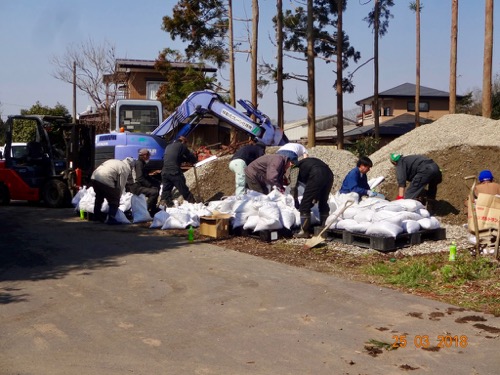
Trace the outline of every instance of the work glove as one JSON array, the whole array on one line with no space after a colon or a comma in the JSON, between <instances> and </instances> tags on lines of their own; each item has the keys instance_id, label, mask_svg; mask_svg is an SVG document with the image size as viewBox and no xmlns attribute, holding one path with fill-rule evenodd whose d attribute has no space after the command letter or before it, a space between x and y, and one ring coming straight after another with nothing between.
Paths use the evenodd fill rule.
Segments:
<instances>
[{"instance_id":1,"label":"work glove","mask_svg":"<svg viewBox=\"0 0 500 375\"><path fill-rule=\"evenodd\" d=\"M404 196L399 196L399 194L396 198L396 200L399 200L404 199Z\"/></svg>"},{"instance_id":2,"label":"work glove","mask_svg":"<svg viewBox=\"0 0 500 375\"><path fill-rule=\"evenodd\" d=\"M373 197L377 196L377 193L371 190L367 190L367 193L368 197Z\"/></svg>"}]
</instances>

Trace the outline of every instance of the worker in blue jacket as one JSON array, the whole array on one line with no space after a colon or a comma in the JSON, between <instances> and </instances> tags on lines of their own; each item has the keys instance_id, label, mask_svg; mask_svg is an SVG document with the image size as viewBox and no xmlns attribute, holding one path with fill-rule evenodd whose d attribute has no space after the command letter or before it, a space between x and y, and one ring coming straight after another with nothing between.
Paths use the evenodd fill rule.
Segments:
<instances>
[{"instance_id":1,"label":"worker in blue jacket","mask_svg":"<svg viewBox=\"0 0 500 375\"><path fill-rule=\"evenodd\" d=\"M371 190L368 182L367 173L373 165L372 161L366 156L361 156L357 162L356 167L351 170L345 177L339 192L342 194L347 194L353 192L358 193L360 201L363 196L367 196L371 197L377 194Z\"/></svg>"}]
</instances>

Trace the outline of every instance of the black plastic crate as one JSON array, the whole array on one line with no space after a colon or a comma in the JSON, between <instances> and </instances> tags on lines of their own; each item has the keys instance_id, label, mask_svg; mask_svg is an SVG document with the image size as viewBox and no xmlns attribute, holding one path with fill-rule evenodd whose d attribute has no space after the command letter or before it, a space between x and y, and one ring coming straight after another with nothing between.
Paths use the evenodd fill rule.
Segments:
<instances>
[{"instance_id":1,"label":"black plastic crate","mask_svg":"<svg viewBox=\"0 0 500 375\"><path fill-rule=\"evenodd\" d=\"M285 238L289 238L293 237L293 233L291 230L284 228L277 230L264 230L255 232L249 229L243 229L243 227L236 227L238 228L233 228L230 234L238 236L243 236L255 238L260 240L264 242L271 242L280 239Z\"/></svg>"}]
</instances>

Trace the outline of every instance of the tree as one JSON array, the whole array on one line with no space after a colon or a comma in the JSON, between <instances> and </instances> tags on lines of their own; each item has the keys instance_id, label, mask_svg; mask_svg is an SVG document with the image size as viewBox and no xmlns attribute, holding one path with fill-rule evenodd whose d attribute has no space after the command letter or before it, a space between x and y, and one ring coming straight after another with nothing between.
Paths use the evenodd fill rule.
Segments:
<instances>
[{"instance_id":1,"label":"tree","mask_svg":"<svg viewBox=\"0 0 500 375\"><path fill-rule=\"evenodd\" d=\"M284 118L283 75L283 7L282 0L277 0L276 30L277 56L277 60L276 79L277 87L276 91L277 95L277 124L280 129L284 130Z\"/></svg>"},{"instance_id":2,"label":"tree","mask_svg":"<svg viewBox=\"0 0 500 375\"><path fill-rule=\"evenodd\" d=\"M457 76L456 72L457 64L457 50L458 28L458 0L451 0L452 6L451 32L450 63L450 82L449 111L452 114L456 112L456 80Z\"/></svg>"},{"instance_id":3,"label":"tree","mask_svg":"<svg viewBox=\"0 0 500 375\"><path fill-rule=\"evenodd\" d=\"M252 0L252 31L251 54L251 87L252 103L256 108L258 104L258 89L257 85L258 61L258 37L259 15L259 5L258 0Z\"/></svg>"},{"instance_id":4,"label":"tree","mask_svg":"<svg viewBox=\"0 0 500 375\"><path fill-rule=\"evenodd\" d=\"M418 127L420 124L419 114L420 106L420 14L423 7L420 3L420 0L415 1L410 3L410 9L414 11L416 15L416 82L415 105L415 127Z\"/></svg>"},{"instance_id":5,"label":"tree","mask_svg":"<svg viewBox=\"0 0 500 375\"><path fill-rule=\"evenodd\" d=\"M97 45L91 38L87 40L78 45L71 45L67 47L65 53L61 56L53 56L51 59L52 64L56 67L52 75L61 81L73 84L74 80L77 88L87 94L94 104L96 108L102 108L107 112L109 106L115 99L117 91L116 85L108 86L103 82L103 76L108 75L114 75L116 58L115 53L115 46L105 40L101 45ZM74 65L76 68L76 77L74 74Z\"/></svg>"},{"instance_id":6,"label":"tree","mask_svg":"<svg viewBox=\"0 0 500 375\"><path fill-rule=\"evenodd\" d=\"M312 33L309 33L308 24L308 11L301 7L296 8L285 12L283 21L285 34L284 39L284 50L290 53L294 53L303 54L305 62L309 58L308 49L308 36L312 34L313 40L313 45L312 49L315 60L318 59L323 61L328 64L333 62L337 62L338 50L337 38L341 39L342 52L341 55L341 68L345 69L348 65L350 58L357 62L361 55L350 45L348 36L343 32L339 34L337 30L338 0L312 0L313 9L312 12L313 17ZM354 86L349 78L341 78L341 92L353 92ZM308 81L305 77L297 74L287 74L287 78ZM346 0L340 1L344 10L346 2ZM336 87L338 77L331 86ZM308 118L314 117L308 110ZM310 64L308 63L307 69L309 74ZM338 73L338 68L333 72ZM309 125L311 128L311 121Z\"/></svg>"},{"instance_id":7,"label":"tree","mask_svg":"<svg viewBox=\"0 0 500 375\"><path fill-rule=\"evenodd\" d=\"M379 140L380 136L379 125L379 102L378 98L379 86L379 39L387 33L389 23L389 19L394 17L393 16L390 11L390 7L394 6L394 0L375 0L374 7L367 17L363 18L368 24L371 29L373 26L374 40L374 103L373 107L375 139Z\"/></svg>"},{"instance_id":8,"label":"tree","mask_svg":"<svg viewBox=\"0 0 500 375\"><path fill-rule=\"evenodd\" d=\"M162 29L170 34L171 39L174 40L178 37L182 41L188 43L184 51L186 57L188 61L194 61L194 59L202 61L209 61L215 64L218 68L222 68L228 62L228 55L225 40L228 31L229 21L226 15L226 8L222 0L179 0L177 4L173 7L172 17L164 16L163 19Z\"/></svg>"},{"instance_id":9,"label":"tree","mask_svg":"<svg viewBox=\"0 0 500 375\"><path fill-rule=\"evenodd\" d=\"M57 103L55 107L44 106L38 101L28 109L22 109L20 112L21 115L39 115L62 116L72 119L68 109L64 105ZM13 135L14 137L13 142L28 142L34 140L35 138L36 129L32 121L20 120L14 122L14 128ZM60 138L62 142L63 134L52 134L49 136Z\"/></svg>"},{"instance_id":10,"label":"tree","mask_svg":"<svg viewBox=\"0 0 500 375\"><path fill-rule=\"evenodd\" d=\"M161 52L155 63L155 69L161 73L165 77L165 81L160 87L157 93L157 98L161 101L164 108L167 112L173 112L182 102L188 95L194 91L198 91L213 87L216 77L208 76L203 72L203 65L197 64L187 64L186 68L180 69L172 67L172 63L178 62L182 62L182 56L176 51L167 48Z\"/></svg>"},{"instance_id":11,"label":"tree","mask_svg":"<svg viewBox=\"0 0 500 375\"><path fill-rule=\"evenodd\" d=\"M484 49L483 72L483 89L482 112L483 117L491 117L492 113L492 68L493 46L493 0L485 0L485 28Z\"/></svg>"}]
</instances>

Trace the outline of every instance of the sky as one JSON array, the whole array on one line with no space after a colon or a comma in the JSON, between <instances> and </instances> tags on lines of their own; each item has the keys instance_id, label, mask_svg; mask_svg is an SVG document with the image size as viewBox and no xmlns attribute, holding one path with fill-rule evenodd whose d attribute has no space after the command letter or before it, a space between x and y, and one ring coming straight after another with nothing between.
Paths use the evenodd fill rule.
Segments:
<instances>
[{"instance_id":1,"label":"sky","mask_svg":"<svg viewBox=\"0 0 500 375\"><path fill-rule=\"evenodd\" d=\"M67 47L79 45L90 39L98 45L108 42L116 46L116 58L154 60L165 47L183 50L184 44L178 40L172 41L169 34L161 29L162 17L170 14L177 0L0 0L0 41L2 60L0 72L0 111L3 120L8 115L19 114L21 109L28 109L38 101L43 105L52 107L59 103L65 105L69 112L73 110L72 85L53 78L55 67L51 62L53 56L63 57ZM415 84L415 13L409 9L410 0L397 0L391 10L394 16L390 21L388 32L379 42L379 90L384 91L407 82ZM451 0L421 0L421 85L449 92L449 72ZM482 0L459 0L457 91L460 95L482 88L485 6ZM364 19L373 6L373 0L349 0L344 17L344 29L353 47L362 53L358 64L351 61L346 73L352 72L373 56L373 35ZM316 116L336 114L336 97L333 85L335 78L334 65L316 61ZM272 0L260 0L259 61L273 62L276 52L272 20L277 4ZM373 94L373 61L358 69L354 76L355 92L344 96L344 111L361 108L354 103ZM250 84L250 57L243 53L236 53L236 99L251 99ZM493 75L500 74L500 9L494 9ZM275 85L264 89L264 96L259 102L259 109L273 119L277 119ZM307 97L306 83L287 80L285 84L285 100L294 101L298 94ZM233 0L234 17L238 19L251 19L251 0ZM307 118L306 108L285 104L285 122ZM305 63L285 60L283 68L306 75ZM84 93L77 93L77 112L83 112L91 102ZM245 40L245 22L235 22L235 39ZM296 6L289 0L283 0L284 7ZM228 79L227 71L222 71L221 78Z\"/></svg>"}]
</instances>

